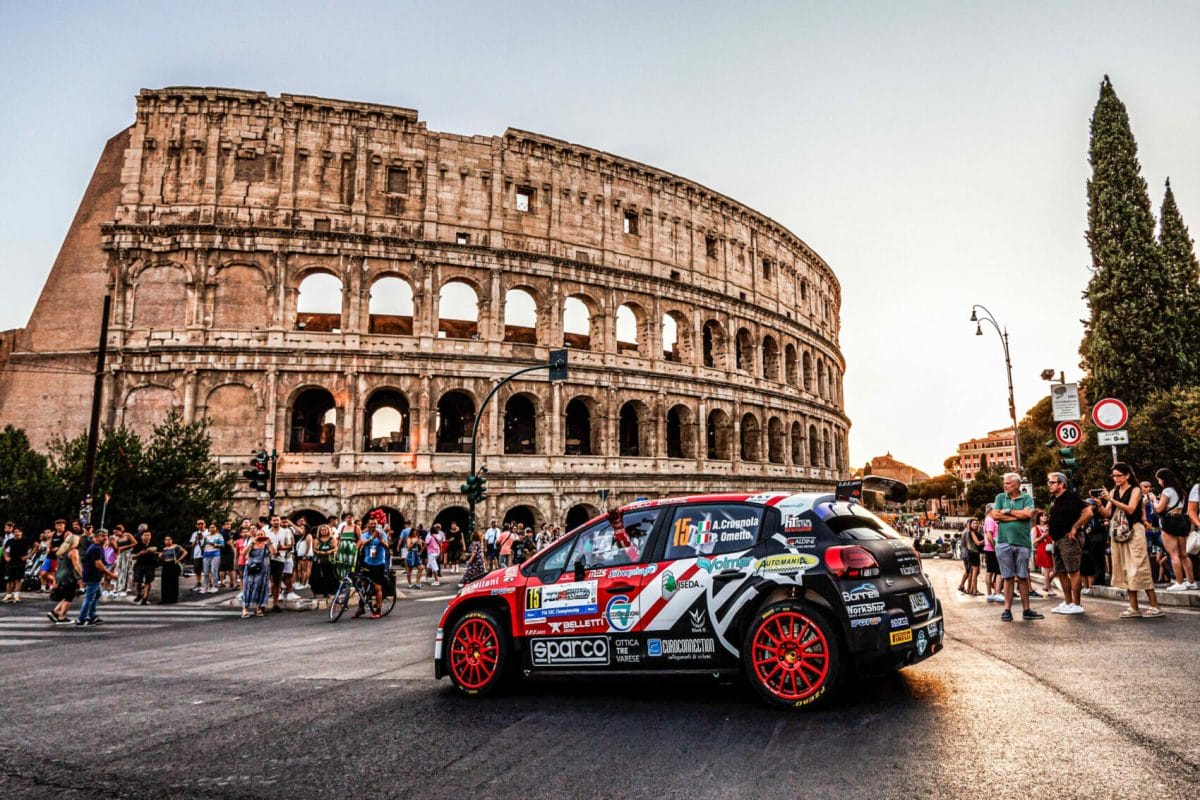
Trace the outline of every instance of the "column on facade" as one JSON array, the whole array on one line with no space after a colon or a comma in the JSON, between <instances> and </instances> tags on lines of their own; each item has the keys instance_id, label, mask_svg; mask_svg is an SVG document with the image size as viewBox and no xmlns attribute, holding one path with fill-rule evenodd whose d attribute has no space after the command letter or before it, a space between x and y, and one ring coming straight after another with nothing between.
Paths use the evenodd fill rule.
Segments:
<instances>
[{"instance_id":1,"label":"column on facade","mask_svg":"<svg viewBox=\"0 0 1200 800\"><path fill-rule=\"evenodd\" d=\"M279 388L279 378L277 369L273 365L267 371L265 406L265 427L263 441L280 450L286 449L287 441L280 441L277 432L281 429L286 429L284 419L278 418L279 412L278 392Z\"/></svg>"},{"instance_id":2,"label":"column on facade","mask_svg":"<svg viewBox=\"0 0 1200 800\"><path fill-rule=\"evenodd\" d=\"M542 451L553 457L559 456L565 453L563 407L562 399L563 391L563 386L561 382L553 382L551 386L550 396L551 406L549 421L548 439Z\"/></svg>"},{"instance_id":3,"label":"column on facade","mask_svg":"<svg viewBox=\"0 0 1200 800\"><path fill-rule=\"evenodd\" d=\"M342 445L340 449L343 453L352 453L359 448L358 427L358 421L359 395L361 390L359 384L359 376L355 370L348 370L343 377L346 389L341 430L345 432L342 438Z\"/></svg>"},{"instance_id":4,"label":"column on facade","mask_svg":"<svg viewBox=\"0 0 1200 800\"><path fill-rule=\"evenodd\" d=\"M419 441L415 442L413 448L414 452L425 454L432 454L435 448L436 438L435 424L436 412L432 406L431 387L431 379L429 374L421 374L420 379L418 393L415 403L410 406L410 412L413 417L410 429L419 433Z\"/></svg>"},{"instance_id":5,"label":"column on facade","mask_svg":"<svg viewBox=\"0 0 1200 800\"><path fill-rule=\"evenodd\" d=\"M195 412L198 377L195 369L187 369L184 374L183 395L183 410L182 414L184 424L192 424L195 420Z\"/></svg>"}]
</instances>

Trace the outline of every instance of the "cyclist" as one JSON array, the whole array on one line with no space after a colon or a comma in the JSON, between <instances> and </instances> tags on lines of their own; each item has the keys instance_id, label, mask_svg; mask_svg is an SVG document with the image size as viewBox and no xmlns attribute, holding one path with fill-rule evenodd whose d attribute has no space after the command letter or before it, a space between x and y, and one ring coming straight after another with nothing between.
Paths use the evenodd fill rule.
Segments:
<instances>
[{"instance_id":1,"label":"cyclist","mask_svg":"<svg viewBox=\"0 0 1200 800\"><path fill-rule=\"evenodd\" d=\"M359 555L361 559L362 571L371 582L375 597L375 604L370 618L377 619L381 617L379 610L382 606L383 598L383 586L386 568L390 563L390 552L386 533L380 530L374 520L368 520L368 527L359 543ZM360 602L354 618L361 617L366 611L367 601L360 593Z\"/></svg>"}]
</instances>

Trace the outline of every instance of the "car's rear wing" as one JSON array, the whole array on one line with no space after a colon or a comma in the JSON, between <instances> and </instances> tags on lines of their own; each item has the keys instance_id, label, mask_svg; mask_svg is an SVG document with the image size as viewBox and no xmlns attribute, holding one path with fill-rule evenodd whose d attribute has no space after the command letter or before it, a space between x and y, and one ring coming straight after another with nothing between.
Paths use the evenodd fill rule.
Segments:
<instances>
[{"instance_id":1,"label":"car's rear wing","mask_svg":"<svg viewBox=\"0 0 1200 800\"><path fill-rule=\"evenodd\" d=\"M907 498L907 486L902 482L894 479L878 476L866 476L862 478L843 481L838 481L836 489L836 499L840 501L862 502L864 491L879 494L882 500L888 502L903 503Z\"/></svg>"}]
</instances>

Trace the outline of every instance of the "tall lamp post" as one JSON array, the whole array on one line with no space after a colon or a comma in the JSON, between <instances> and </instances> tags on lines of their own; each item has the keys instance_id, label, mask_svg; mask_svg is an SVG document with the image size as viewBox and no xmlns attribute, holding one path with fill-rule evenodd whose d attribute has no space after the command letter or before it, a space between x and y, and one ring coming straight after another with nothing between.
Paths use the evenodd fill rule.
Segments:
<instances>
[{"instance_id":1,"label":"tall lamp post","mask_svg":"<svg viewBox=\"0 0 1200 800\"><path fill-rule=\"evenodd\" d=\"M970 321L977 323L976 335L982 337L983 333L981 325L982 321L987 321L996 331L1001 340L1005 361L1008 389L1008 400L1010 416L1013 423L1015 452L1014 457L1015 471L1020 474L1021 468L1020 445L1013 387L1011 363L1007 329L1000 326L990 311L981 305L975 304L972 308ZM977 312L983 312L982 318Z\"/></svg>"}]
</instances>

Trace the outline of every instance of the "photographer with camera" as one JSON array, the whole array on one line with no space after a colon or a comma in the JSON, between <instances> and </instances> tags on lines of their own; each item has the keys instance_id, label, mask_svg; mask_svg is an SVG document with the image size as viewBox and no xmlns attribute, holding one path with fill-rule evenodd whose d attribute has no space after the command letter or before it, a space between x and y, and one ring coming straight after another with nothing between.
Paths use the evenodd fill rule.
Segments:
<instances>
[{"instance_id":1,"label":"photographer with camera","mask_svg":"<svg viewBox=\"0 0 1200 800\"><path fill-rule=\"evenodd\" d=\"M1141 618L1158 618L1164 615L1158 604L1151 573L1142 502L1142 494L1131 467L1123 461L1112 465L1113 490L1100 490L1100 513L1109 523L1112 564L1112 585L1127 590L1129 607L1119 615L1122 619ZM1150 605L1144 612L1138 607L1138 591L1146 591Z\"/></svg>"}]
</instances>

